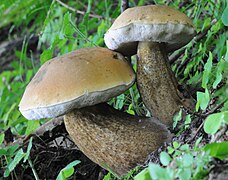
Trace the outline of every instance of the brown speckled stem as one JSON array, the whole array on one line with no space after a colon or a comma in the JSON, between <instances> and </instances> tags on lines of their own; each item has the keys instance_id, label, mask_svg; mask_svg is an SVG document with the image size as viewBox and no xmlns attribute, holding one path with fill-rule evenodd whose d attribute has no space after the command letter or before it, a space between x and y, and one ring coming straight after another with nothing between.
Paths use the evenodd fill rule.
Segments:
<instances>
[{"instance_id":1,"label":"brown speckled stem","mask_svg":"<svg viewBox=\"0 0 228 180\"><path fill-rule=\"evenodd\" d=\"M165 44L161 43L145 42L139 42L138 47L138 54L137 52L138 57L137 78L137 85L143 101L145 105L151 113L153 117L154 116L158 118L167 125L172 125L172 119L175 112L179 111L180 107L183 106L183 98L177 87L177 82L169 64L167 54L165 50Z\"/></svg>"},{"instance_id":2,"label":"brown speckled stem","mask_svg":"<svg viewBox=\"0 0 228 180\"><path fill-rule=\"evenodd\" d=\"M170 141L171 136L165 125L161 123L155 118L149 118L133 116L123 112L118 111L111 107L105 104L100 104L98 105L84 108L73 111L64 116L64 120L67 131L73 140L84 154L90 158L91 160L107 169L111 170L121 176L127 173L131 169L139 164L143 164L149 154L158 148L166 141Z\"/></svg>"}]
</instances>

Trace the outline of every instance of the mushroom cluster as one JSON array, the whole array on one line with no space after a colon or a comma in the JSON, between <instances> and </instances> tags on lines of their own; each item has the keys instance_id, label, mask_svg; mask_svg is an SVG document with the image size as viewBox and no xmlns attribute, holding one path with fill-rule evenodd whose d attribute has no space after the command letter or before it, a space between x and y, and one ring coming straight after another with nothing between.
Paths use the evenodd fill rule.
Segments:
<instances>
[{"instance_id":1,"label":"mushroom cluster","mask_svg":"<svg viewBox=\"0 0 228 180\"><path fill-rule=\"evenodd\" d=\"M97 164L122 176L137 165L144 162L148 154L160 147L165 142L169 142L172 136L168 129L167 125L171 124L173 115L183 103L183 99L177 87L177 82L167 62L167 52L174 50L186 44L194 36L194 30L192 22L183 14L173 9L166 6L143 6L129 9L119 16L105 35L105 40L106 44L111 50L103 48L86 48L77 50L55 58L48 61L41 67L26 88L19 106L21 113L28 119L53 118L64 114L64 123L69 134L81 151ZM135 81L135 74L130 64L120 52L127 56L136 54L138 48L139 59L137 73L137 82L143 101L155 117L150 118L135 116L116 110L105 103L110 99L122 93L131 87ZM113 50L120 51L115 53Z\"/></svg>"}]
</instances>

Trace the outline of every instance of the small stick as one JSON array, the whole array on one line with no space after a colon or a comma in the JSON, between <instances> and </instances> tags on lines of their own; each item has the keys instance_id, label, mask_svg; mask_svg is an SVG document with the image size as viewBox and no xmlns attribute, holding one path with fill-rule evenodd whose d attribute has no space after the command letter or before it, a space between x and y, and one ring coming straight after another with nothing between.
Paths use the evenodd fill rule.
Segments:
<instances>
[{"instance_id":1,"label":"small stick","mask_svg":"<svg viewBox=\"0 0 228 180\"><path fill-rule=\"evenodd\" d=\"M187 144L191 142L196 136L202 127L203 127L204 123L203 121L196 131L194 135L191 139L187 141Z\"/></svg>"},{"instance_id":2,"label":"small stick","mask_svg":"<svg viewBox=\"0 0 228 180\"><path fill-rule=\"evenodd\" d=\"M75 9L71 7L59 0L56 0L56 2L57 2L61 5L70 10L79 14L85 15L86 13L86 12L78 10ZM91 14L88 15L88 16L93 18L104 19L104 17L99 15Z\"/></svg>"}]
</instances>

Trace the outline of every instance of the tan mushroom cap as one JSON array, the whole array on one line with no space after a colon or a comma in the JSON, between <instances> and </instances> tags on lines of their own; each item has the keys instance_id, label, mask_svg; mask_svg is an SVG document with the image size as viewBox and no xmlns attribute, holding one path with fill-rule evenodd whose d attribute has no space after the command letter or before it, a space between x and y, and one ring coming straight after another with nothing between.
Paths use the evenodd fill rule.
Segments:
<instances>
[{"instance_id":1,"label":"tan mushroom cap","mask_svg":"<svg viewBox=\"0 0 228 180\"><path fill-rule=\"evenodd\" d=\"M162 42L167 43L167 50L172 51L177 49L185 45L194 37L195 33L194 26L190 18L189 18L183 13L177 10L167 6L163 5L149 5L147 6L142 6L138 7L130 8L125 11L118 17L105 35L105 42L108 48L115 50L127 55L131 55L136 54L136 50L138 41L145 41Z\"/></svg>"},{"instance_id":2,"label":"tan mushroom cap","mask_svg":"<svg viewBox=\"0 0 228 180\"><path fill-rule=\"evenodd\" d=\"M120 54L104 48L83 48L55 58L46 62L39 70L27 86L19 106L21 113L28 119L35 119L55 117L66 113L75 108L79 108L92 105L103 102L122 93L130 87L135 82L135 75L133 70L124 57Z\"/></svg>"}]
</instances>

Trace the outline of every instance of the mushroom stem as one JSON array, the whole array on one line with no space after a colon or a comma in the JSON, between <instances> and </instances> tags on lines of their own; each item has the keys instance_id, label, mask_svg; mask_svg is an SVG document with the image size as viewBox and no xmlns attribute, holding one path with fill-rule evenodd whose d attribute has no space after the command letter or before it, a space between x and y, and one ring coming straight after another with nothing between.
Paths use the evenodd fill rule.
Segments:
<instances>
[{"instance_id":1,"label":"mushroom stem","mask_svg":"<svg viewBox=\"0 0 228 180\"><path fill-rule=\"evenodd\" d=\"M165 45L164 43L148 42L139 42L137 56L138 54L137 79L137 85L143 101L145 105L151 113L154 116L160 119L164 124L168 125L172 125L172 118L175 112L179 111L181 106L188 106L183 103L184 98L181 93L178 89L178 84L169 64Z\"/></svg>"},{"instance_id":2,"label":"mushroom stem","mask_svg":"<svg viewBox=\"0 0 228 180\"><path fill-rule=\"evenodd\" d=\"M118 111L106 104L99 104L97 105L75 110L65 115L64 120L67 131L75 143L83 153L93 161L106 169L111 170L117 174L122 176L139 164L143 164L150 153L160 147L165 142L171 140L171 135L166 126L155 118L149 118L133 116L123 112Z\"/></svg>"}]
</instances>

